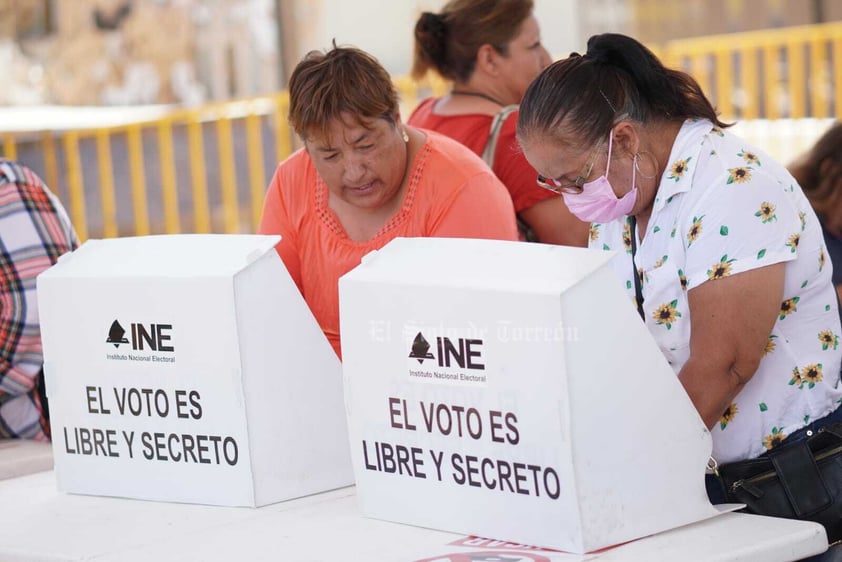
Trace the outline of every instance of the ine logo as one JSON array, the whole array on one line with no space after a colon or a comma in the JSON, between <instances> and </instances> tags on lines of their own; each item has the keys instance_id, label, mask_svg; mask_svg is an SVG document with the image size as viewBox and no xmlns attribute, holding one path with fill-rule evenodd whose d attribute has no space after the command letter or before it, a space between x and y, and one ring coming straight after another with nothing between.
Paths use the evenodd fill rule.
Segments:
<instances>
[{"instance_id":1,"label":"ine logo","mask_svg":"<svg viewBox=\"0 0 842 562\"><path fill-rule=\"evenodd\" d=\"M123 327L119 324L118 320L115 319L110 328L107 340L105 341L108 343L112 343L116 349L122 343L129 343L128 339L124 337L126 332Z\"/></svg>"},{"instance_id":2,"label":"ine logo","mask_svg":"<svg viewBox=\"0 0 842 562\"><path fill-rule=\"evenodd\" d=\"M417 359L420 365L426 359L434 359L435 357L429 351L430 345L420 331L414 339L409 357Z\"/></svg>"},{"instance_id":3,"label":"ine logo","mask_svg":"<svg viewBox=\"0 0 842 562\"><path fill-rule=\"evenodd\" d=\"M148 349L152 351L173 352L175 348L170 344L172 324L152 324L146 325L139 323L130 323L130 339L126 338L127 333L116 318L109 329L106 343L113 344L116 349L122 344L131 344L131 350L141 350Z\"/></svg>"},{"instance_id":4,"label":"ine logo","mask_svg":"<svg viewBox=\"0 0 842 562\"><path fill-rule=\"evenodd\" d=\"M410 353L408 357L417 359L420 365L427 359L436 359L439 367L457 367L479 370L485 370L484 364L480 363L482 340L459 338L455 340L447 337L436 337L436 344L437 358L430 350L430 344L420 331L414 339Z\"/></svg>"}]
</instances>

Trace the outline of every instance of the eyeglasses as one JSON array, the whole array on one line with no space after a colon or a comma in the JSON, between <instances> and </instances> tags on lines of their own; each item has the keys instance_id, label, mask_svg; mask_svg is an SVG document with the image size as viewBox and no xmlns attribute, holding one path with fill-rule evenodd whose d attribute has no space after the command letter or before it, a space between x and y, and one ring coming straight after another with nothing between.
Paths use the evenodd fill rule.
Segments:
<instances>
[{"instance_id":1,"label":"eyeglasses","mask_svg":"<svg viewBox=\"0 0 842 562\"><path fill-rule=\"evenodd\" d=\"M597 147L577 178L572 183L562 184L555 179L546 177L540 174L537 175L536 183L541 187L549 190L557 194L565 193L572 194L579 194L583 192L583 187L591 173L600 149L603 143L600 143Z\"/></svg>"}]
</instances>

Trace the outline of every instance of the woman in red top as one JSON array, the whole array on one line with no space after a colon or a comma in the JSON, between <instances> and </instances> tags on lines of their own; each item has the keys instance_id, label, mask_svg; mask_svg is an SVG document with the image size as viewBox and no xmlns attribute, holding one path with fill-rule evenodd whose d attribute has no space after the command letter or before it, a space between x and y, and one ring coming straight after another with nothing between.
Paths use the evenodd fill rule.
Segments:
<instances>
[{"instance_id":1,"label":"woman in red top","mask_svg":"<svg viewBox=\"0 0 842 562\"><path fill-rule=\"evenodd\" d=\"M415 57L412 74L419 79L431 68L454 83L450 95L424 100L407 121L410 125L437 131L459 141L477 154L483 153L489 140L492 119L505 107L519 103L529 84L552 60L541 43L539 26L533 14L533 0L450 0L438 14L424 12L415 27ZM536 172L525 159L515 137L517 111L513 111L503 122L493 157L493 171L509 190L518 217L542 242L586 247L589 224L582 222L569 212L562 198L536 185Z\"/></svg>"},{"instance_id":2,"label":"woman in red top","mask_svg":"<svg viewBox=\"0 0 842 562\"><path fill-rule=\"evenodd\" d=\"M433 132L423 132L400 122L397 93L389 75L373 57L355 48L334 48L326 53L313 52L297 65L290 79L290 124L304 142L304 147L279 164L266 195L259 233L282 235L276 249L319 324L339 356L340 350L338 298L338 278L359 264L363 255L380 248L396 237L457 237L517 240L517 232L512 204L504 186L475 154L453 140Z\"/></svg>"}]
</instances>

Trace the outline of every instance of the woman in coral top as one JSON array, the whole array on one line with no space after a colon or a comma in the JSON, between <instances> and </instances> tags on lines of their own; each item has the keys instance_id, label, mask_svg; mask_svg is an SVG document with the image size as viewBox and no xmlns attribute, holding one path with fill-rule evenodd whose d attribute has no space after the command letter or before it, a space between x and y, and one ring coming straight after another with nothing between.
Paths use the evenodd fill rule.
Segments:
<instances>
[{"instance_id":1,"label":"woman in coral top","mask_svg":"<svg viewBox=\"0 0 842 562\"><path fill-rule=\"evenodd\" d=\"M517 114L516 108L530 83L552 60L541 43L539 26L533 14L533 0L450 0L439 13L423 12L415 26L415 57L412 73L415 78L422 78L431 68L454 85L449 95L424 100L408 119L410 125L439 132L457 140L480 156L487 149L493 118L505 108L512 111L503 119L496 145L485 158L509 191L523 230L528 228L540 242L580 246L587 246L588 226L569 212L562 198L537 186L535 180L536 172L524 157L515 137Z\"/></svg>"},{"instance_id":2,"label":"woman in coral top","mask_svg":"<svg viewBox=\"0 0 842 562\"><path fill-rule=\"evenodd\" d=\"M401 122L397 93L388 73L373 57L358 49L334 47L326 53L312 52L299 63L291 76L289 121L305 145L279 165L267 191L259 232L283 236L276 249L336 353L341 356L338 311L338 278L360 263L362 256L397 237L457 237L517 240L517 232L511 200L504 186L474 153L447 137L409 127Z\"/></svg>"}]
</instances>

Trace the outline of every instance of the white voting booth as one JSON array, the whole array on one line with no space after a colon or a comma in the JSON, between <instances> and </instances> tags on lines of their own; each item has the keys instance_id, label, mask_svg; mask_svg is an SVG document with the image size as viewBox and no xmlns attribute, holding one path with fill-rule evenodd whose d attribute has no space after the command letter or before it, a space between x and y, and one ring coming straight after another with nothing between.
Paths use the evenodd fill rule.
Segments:
<instances>
[{"instance_id":1,"label":"white voting booth","mask_svg":"<svg viewBox=\"0 0 842 562\"><path fill-rule=\"evenodd\" d=\"M351 451L359 499L364 516L579 553L592 551L715 516L721 512L707 501L703 473L711 448L711 437L676 377L645 328L608 263L614 253L545 245L483 240L398 238L364 258L363 263L340 279L340 312L344 375Z\"/></svg>"},{"instance_id":2,"label":"white voting booth","mask_svg":"<svg viewBox=\"0 0 842 562\"><path fill-rule=\"evenodd\" d=\"M73 493L221 505L258 506L352 484L339 362L274 249L277 236L215 235L176 235L90 240L38 277L38 295L45 360L45 377L51 415L54 459L59 490Z\"/></svg>"}]
</instances>

